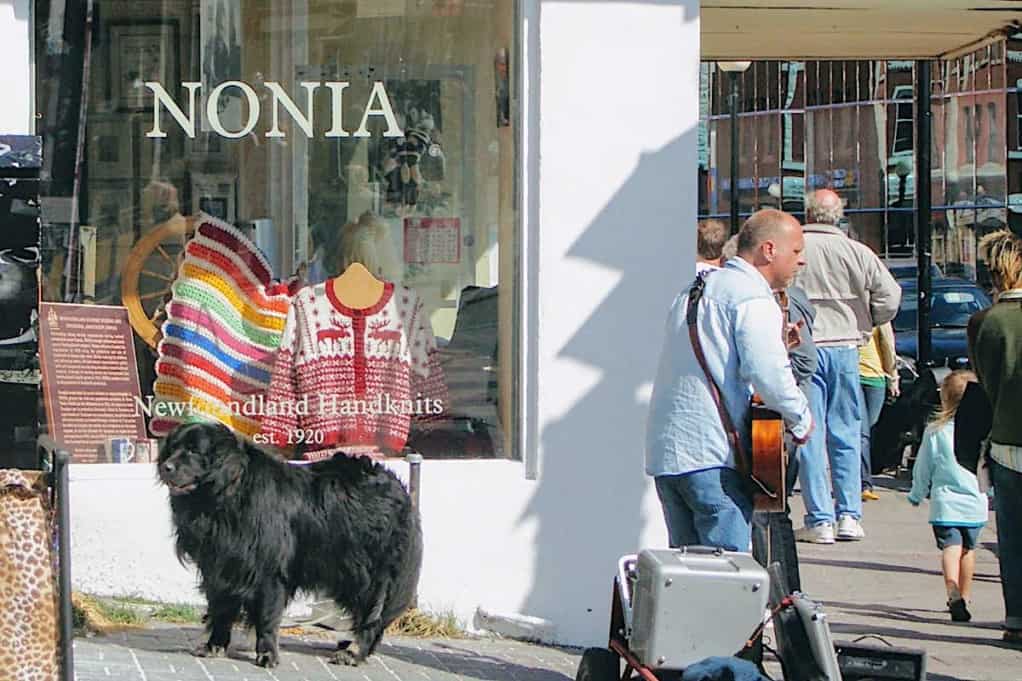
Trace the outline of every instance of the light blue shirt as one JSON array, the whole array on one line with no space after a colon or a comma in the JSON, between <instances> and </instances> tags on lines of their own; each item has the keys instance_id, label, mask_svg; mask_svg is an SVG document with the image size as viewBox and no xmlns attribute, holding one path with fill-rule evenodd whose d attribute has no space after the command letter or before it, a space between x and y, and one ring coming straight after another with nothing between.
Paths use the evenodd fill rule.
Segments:
<instances>
[{"instance_id":1,"label":"light blue shirt","mask_svg":"<svg viewBox=\"0 0 1022 681\"><path fill-rule=\"evenodd\" d=\"M934 525L980 527L986 524L988 517L988 498L980 492L977 477L958 463L954 454L954 419L940 426L930 426L924 432L920 448L913 469L913 484L907 500L918 505L928 494L930 499L929 522Z\"/></svg>"},{"instance_id":2,"label":"light blue shirt","mask_svg":"<svg viewBox=\"0 0 1022 681\"><path fill-rule=\"evenodd\" d=\"M804 438L811 428L811 414L807 400L796 385L783 338L783 316L767 281L755 267L737 256L718 271L707 274L704 294L698 305L698 330L708 368L722 394L729 415L749 448L750 436L747 425L750 397L757 392L766 406L779 412L795 437ZM646 473L653 476L682 474L719 467L735 468L735 455L726 436L704 373L693 352L686 322L688 289L677 296L668 315L665 338L651 400L646 439Z\"/></svg>"}]
</instances>

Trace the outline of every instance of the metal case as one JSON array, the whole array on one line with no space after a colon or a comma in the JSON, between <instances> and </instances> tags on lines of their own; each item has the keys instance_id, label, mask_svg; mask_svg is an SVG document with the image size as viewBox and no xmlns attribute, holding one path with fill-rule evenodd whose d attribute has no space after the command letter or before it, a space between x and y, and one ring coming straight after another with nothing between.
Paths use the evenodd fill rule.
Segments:
<instances>
[{"instance_id":1,"label":"metal case","mask_svg":"<svg viewBox=\"0 0 1022 681\"><path fill-rule=\"evenodd\" d=\"M739 651L764 617L767 605L769 580L768 573L748 554L703 547L688 547L677 550L644 550L639 553L631 602L632 611L629 646L640 662L653 669L679 669L710 656L729 656Z\"/></svg>"},{"instance_id":2,"label":"metal case","mask_svg":"<svg viewBox=\"0 0 1022 681\"><path fill-rule=\"evenodd\" d=\"M829 624L822 605L799 594L795 594L794 607L806 631L812 651L814 657L829 681L842 681L842 675L839 668L838 657L830 633Z\"/></svg>"}]
</instances>

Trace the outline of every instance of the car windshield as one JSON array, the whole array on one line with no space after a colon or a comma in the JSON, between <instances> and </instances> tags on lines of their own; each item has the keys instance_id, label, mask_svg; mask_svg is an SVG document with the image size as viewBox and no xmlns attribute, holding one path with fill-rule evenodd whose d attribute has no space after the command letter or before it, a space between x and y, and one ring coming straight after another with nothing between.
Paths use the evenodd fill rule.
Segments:
<instances>
[{"instance_id":1,"label":"car windshield","mask_svg":"<svg viewBox=\"0 0 1022 681\"><path fill-rule=\"evenodd\" d=\"M971 315L989 306L990 302L986 295L978 288L934 290L931 300L930 321L931 328L965 328ZM904 291L902 306L893 322L894 330L899 331L911 330L917 328L917 297L914 289Z\"/></svg>"}]
</instances>

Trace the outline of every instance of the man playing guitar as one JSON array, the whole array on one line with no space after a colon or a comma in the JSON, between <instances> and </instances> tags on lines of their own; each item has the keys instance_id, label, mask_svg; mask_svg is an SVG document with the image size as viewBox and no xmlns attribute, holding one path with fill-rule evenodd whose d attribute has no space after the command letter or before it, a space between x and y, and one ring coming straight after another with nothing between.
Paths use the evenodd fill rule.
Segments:
<instances>
[{"instance_id":1,"label":"man playing guitar","mask_svg":"<svg viewBox=\"0 0 1022 681\"><path fill-rule=\"evenodd\" d=\"M678 295L669 313L665 339L651 401L646 440L646 473L654 477L667 525L671 546L703 545L748 552L754 495L770 497L751 470L750 398L756 393L765 407L779 413L796 443L805 442L813 426L808 403L792 377L785 339L787 328L773 291L786 288L804 263L802 228L794 217L779 210L763 209L748 218L739 233L738 254L720 270L696 280L691 289Z\"/></svg>"}]
</instances>

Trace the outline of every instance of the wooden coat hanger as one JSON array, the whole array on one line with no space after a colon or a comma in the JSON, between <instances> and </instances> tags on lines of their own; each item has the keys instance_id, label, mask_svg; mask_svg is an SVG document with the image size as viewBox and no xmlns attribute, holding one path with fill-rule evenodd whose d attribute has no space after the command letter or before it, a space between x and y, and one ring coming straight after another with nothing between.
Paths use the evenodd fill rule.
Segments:
<instances>
[{"instance_id":1,"label":"wooden coat hanger","mask_svg":"<svg viewBox=\"0 0 1022 681\"><path fill-rule=\"evenodd\" d=\"M336 298L347 307L358 310L371 307L380 300L385 288L385 283L376 277L362 264L358 262L352 262L344 272L333 280L332 284Z\"/></svg>"}]
</instances>

